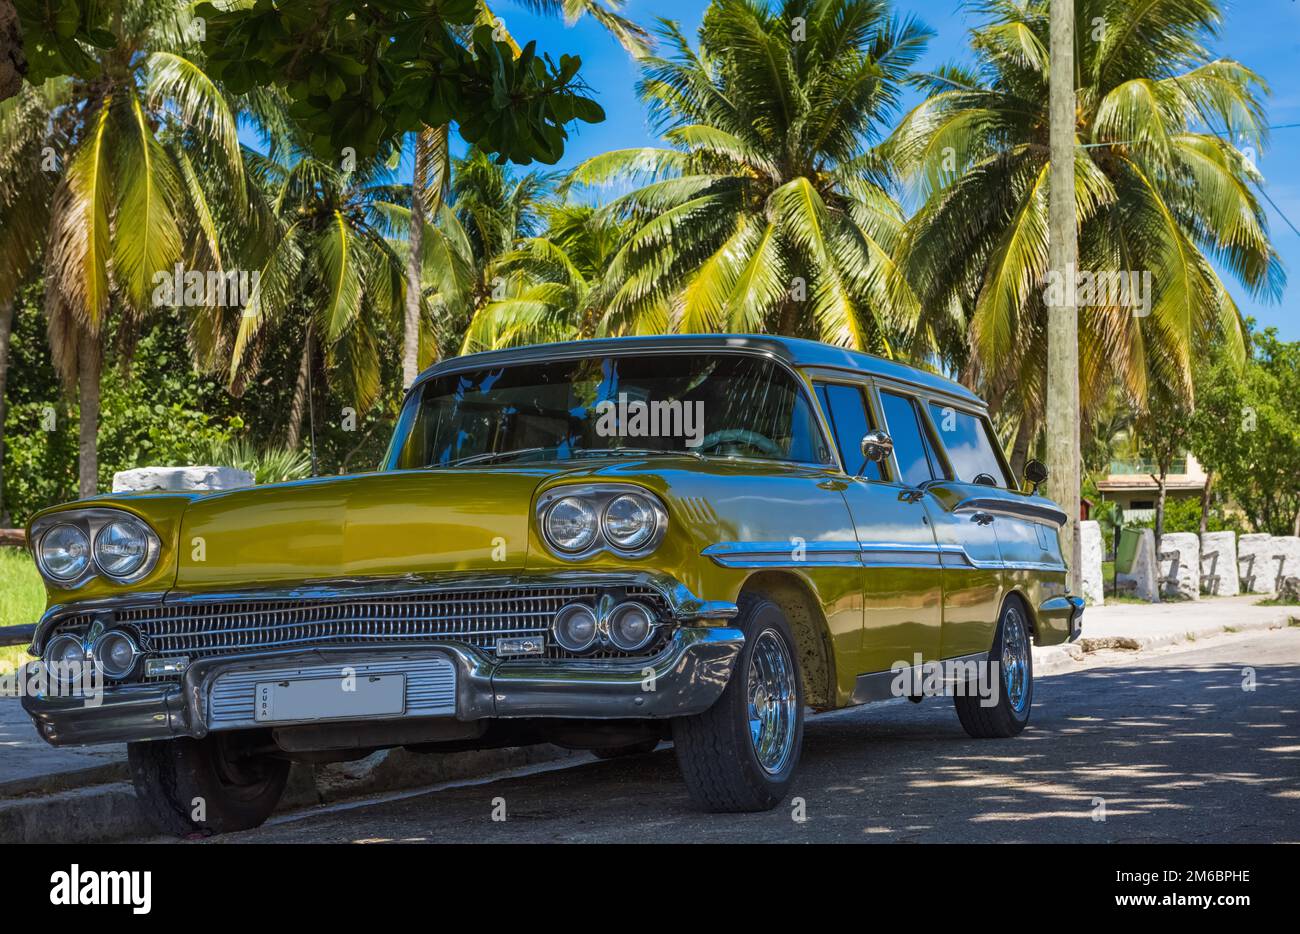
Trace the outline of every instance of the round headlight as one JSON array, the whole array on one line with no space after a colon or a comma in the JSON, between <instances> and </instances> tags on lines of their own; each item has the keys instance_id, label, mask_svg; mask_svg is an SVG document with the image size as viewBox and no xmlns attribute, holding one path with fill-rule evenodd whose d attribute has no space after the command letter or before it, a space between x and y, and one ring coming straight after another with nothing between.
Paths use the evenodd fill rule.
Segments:
<instances>
[{"instance_id":1,"label":"round headlight","mask_svg":"<svg viewBox=\"0 0 1300 934\"><path fill-rule=\"evenodd\" d=\"M38 554L41 567L48 576L61 581L69 581L80 577L89 567L91 559L91 548L87 535L79 527L68 524L61 524L53 527L41 537Z\"/></svg>"},{"instance_id":2,"label":"round headlight","mask_svg":"<svg viewBox=\"0 0 1300 934\"><path fill-rule=\"evenodd\" d=\"M562 551L576 553L585 550L595 542L599 531L599 522L595 510L585 501L577 497L565 497L556 502L546 513L544 530L550 543Z\"/></svg>"},{"instance_id":3,"label":"round headlight","mask_svg":"<svg viewBox=\"0 0 1300 934\"><path fill-rule=\"evenodd\" d=\"M597 621L594 611L585 604L573 603L565 606L557 613L552 625L552 631L556 642L565 650L576 653L586 651L595 643L598 632Z\"/></svg>"},{"instance_id":4,"label":"round headlight","mask_svg":"<svg viewBox=\"0 0 1300 934\"><path fill-rule=\"evenodd\" d=\"M134 668L139 652L133 640L126 633L116 630L110 630L102 634L96 641L92 649L94 659L107 677L115 679L125 677Z\"/></svg>"},{"instance_id":5,"label":"round headlight","mask_svg":"<svg viewBox=\"0 0 1300 934\"><path fill-rule=\"evenodd\" d=\"M653 621L651 611L639 602L630 601L619 605L611 613L608 620L608 632L610 641L621 650L631 652L642 648L649 643L653 635Z\"/></svg>"},{"instance_id":6,"label":"round headlight","mask_svg":"<svg viewBox=\"0 0 1300 934\"><path fill-rule=\"evenodd\" d=\"M148 556L149 546L148 534L141 523L132 519L119 519L107 524L97 533L94 544L94 559L101 570L108 576L118 578L129 577L143 566Z\"/></svg>"},{"instance_id":7,"label":"round headlight","mask_svg":"<svg viewBox=\"0 0 1300 934\"><path fill-rule=\"evenodd\" d=\"M643 496L635 494L623 494L611 500L604 511L603 530L608 541L617 548L629 551L638 549L651 540L657 529L657 516L653 505Z\"/></svg>"},{"instance_id":8,"label":"round headlight","mask_svg":"<svg viewBox=\"0 0 1300 934\"><path fill-rule=\"evenodd\" d=\"M47 667L60 681L67 682L80 678L87 659L85 650L81 638L70 634L56 636L47 646L44 657Z\"/></svg>"}]
</instances>

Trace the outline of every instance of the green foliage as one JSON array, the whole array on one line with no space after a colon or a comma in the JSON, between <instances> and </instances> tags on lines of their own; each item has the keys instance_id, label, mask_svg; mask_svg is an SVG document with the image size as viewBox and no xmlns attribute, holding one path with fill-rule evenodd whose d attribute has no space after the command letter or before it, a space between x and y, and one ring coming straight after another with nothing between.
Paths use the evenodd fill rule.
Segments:
<instances>
[{"instance_id":1,"label":"green foliage","mask_svg":"<svg viewBox=\"0 0 1300 934\"><path fill-rule=\"evenodd\" d=\"M235 94L273 85L282 87L292 100L291 113L310 136L312 148L323 158L333 161L347 146L363 156L387 151L406 133L454 122L465 140L517 163L559 161L568 135L564 125L575 121L599 123L605 115L597 103L580 92L579 58L562 54L558 65L529 43L518 53L488 25L477 25L480 8L476 0L260 0L250 5L200 3L196 13L207 22L206 52L211 73Z\"/></svg>"},{"instance_id":2,"label":"green foliage","mask_svg":"<svg viewBox=\"0 0 1300 934\"><path fill-rule=\"evenodd\" d=\"M100 489L109 490L114 472L141 466L197 465L210 445L227 440L246 426L219 382L193 373L185 346L185 330L178 314L170 313L150 326L137 344L129 370L118 364L119 358L110 357L103 375L99 440ZM15 525L23 525L36 510L77 497L77 407L64 396L50 363L38 290L30 288L15 312L14 349L8 383L13 402L6 418L4 478L5 506Z\"/></svg>"},{"instance_id":3,"label":"green foliage","mask_svg":"<svg viewBox=\"0 0 1300 934\"><path fill-rule=\"evenodd\" d=\"M1193 450L1200 462L1216 476L1216 488L1240 505L1256 531L1279 535L1294 534L1300 502L1300 342L1281 342L1271 327L1253 336L1253 351L1243 368L1221 353L1198 373L1196 414L1192 420Z\"/></svg>"},{"instance_id":4,"label":"green foliage","mask_svg":"<svg viewBox=\"0 0 1300 934\"><path fill-rule=\"evenodd\" d=\"M209 444L200 458L207 464L233 467L250 472L258 485L296 480L311 476L311 461L307 452L283 447L258 449L247 438L233 439L226 438Z\"/></svg>"},{"instance_id":5,"label":"green foliage","mask_svg":"<svg viewBox=\"0 0 1300 934\"><path fill-rule=\"evenodd\" d=\"M23 32L23 51L27 61L27 81L37 85L49 78L66 75L88 78L97 77L101 71L99 60L85 50L87 46L106 51L116 47L116 38L109 28L109 17L112 5L94 0L13 0Z\"/></svg>"}]
</instances>

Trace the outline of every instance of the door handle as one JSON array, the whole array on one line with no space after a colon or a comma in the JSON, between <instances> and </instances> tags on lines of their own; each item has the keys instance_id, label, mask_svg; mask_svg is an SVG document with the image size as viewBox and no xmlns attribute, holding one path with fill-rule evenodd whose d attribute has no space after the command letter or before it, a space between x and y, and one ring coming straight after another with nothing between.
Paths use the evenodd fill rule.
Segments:
<instances>
[{"instance_id":1,"label":"door handle","mask_svg":"<svg viewBox=\"0 0 1300 934\"><path fill-rule=\"evenodd\" d=\"M986 512L976 512L971 515L971 520L982 526L988 525L993 522L995 517L991 514Z\"/></svg>"}]
</instances>

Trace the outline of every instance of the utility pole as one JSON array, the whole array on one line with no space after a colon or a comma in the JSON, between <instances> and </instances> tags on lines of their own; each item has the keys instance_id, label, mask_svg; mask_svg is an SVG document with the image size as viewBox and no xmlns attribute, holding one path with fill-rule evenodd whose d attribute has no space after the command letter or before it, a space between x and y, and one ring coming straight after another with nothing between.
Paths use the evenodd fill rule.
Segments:
<instances>
[{"instance_id":1,"label":"utility pole","mask_svg":"<svg viewBox=\"0 0 1300 934\"><path fill-rule=\"evenodd\" d=\"M1069 565L1068 592L1080 594L1078 527L1080 508L1080 429L1077 307L1074 286L1077 261L1077 229L1074 195L1074 165L1076 114L1074 70L1074 0L1050 0L1049 261L1053 276L1062 287L1047 294L1062 296L1060 304L1048 308L1048 345L1046 411L1048 493L1068 515L1061 533L1062 550Z\"/></svg>"}]
</instances>

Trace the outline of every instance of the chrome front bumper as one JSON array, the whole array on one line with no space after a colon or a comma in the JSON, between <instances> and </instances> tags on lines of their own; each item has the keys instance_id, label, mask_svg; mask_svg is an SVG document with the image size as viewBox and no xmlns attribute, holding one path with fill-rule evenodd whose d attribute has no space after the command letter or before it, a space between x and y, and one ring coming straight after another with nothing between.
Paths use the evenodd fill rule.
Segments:
<instances>
[{"instance_id":1,"label":"chrome front bumper","mask_svg":"<svg viewBox=\"0 0 1300 934\"><path fill-rule=\"evenodd\" d=\"M44 739L54 745L88 744L205 736L214 729L209 707L213 683L224 673L280 670L297 665L336 665L340 668L375 662L445 657L455 665L456 720L535 717L609 719L678 717L704 712L718 699L730 677L744 640L741 630L717 626L684 626L677 628L665 649L653 658L631 661L496 660L473 648L445 641L394 646L328 647L203 658L190 665L181 682L121 685L104 690L101 703L92 707L79 697L23 696L22 703Z\"/></svg>"}]
</instances>

